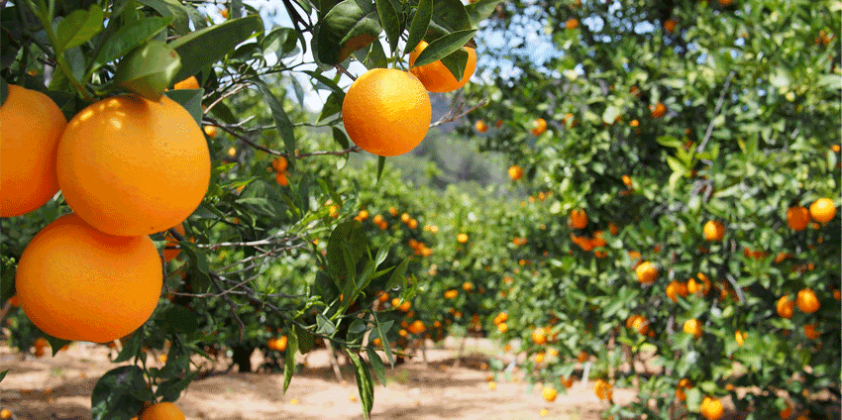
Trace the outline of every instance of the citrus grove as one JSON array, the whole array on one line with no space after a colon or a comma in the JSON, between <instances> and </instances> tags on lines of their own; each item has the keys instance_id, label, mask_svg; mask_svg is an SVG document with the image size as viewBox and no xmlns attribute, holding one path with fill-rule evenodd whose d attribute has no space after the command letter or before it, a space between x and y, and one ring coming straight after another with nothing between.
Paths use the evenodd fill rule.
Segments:
<instances>
[{"instance_id":1,"label":"citrus grove","mask_svg":"<svg viewBox=\"0 0 842 420\"><path fill-rule=\"evenodd\" d=\"M550 407L575 384L587 383L606 419L838 418L840 397L840 138L839 2L829 1L493 1L284 1L289 22L282 26L248 3L138 2L82 6L44 0L3 5L0 116L0 205L3 321L11 346L43 358L75 341L102 343L118 350L114 362L131 362L100 377L90 399L93 419L184 419L177 398L201 374L190 357L227 354L241 372L253 370L249 356L258 348L269 371L283 372L285 391L302 356L317 346L344 353L354 368L363 414L368 417L387 366L423 356L428 343L441 343L447 335L483 335L497 340L516 363L489 358L488 393L518 371ZM440 186L451 174L441 163L471 147L495 165L493 179ZM304 91L321 89L324 106L314 114L305 107ZM461 143L448 146L433 127L448 124ZM619 388L635 391L631 401L613 399ZM161 355L158 368L143 362L151 352ZM430 162L419 170L404 154ZM440 97L452 107L441 116Z\"/></svg>"}]
</instances>

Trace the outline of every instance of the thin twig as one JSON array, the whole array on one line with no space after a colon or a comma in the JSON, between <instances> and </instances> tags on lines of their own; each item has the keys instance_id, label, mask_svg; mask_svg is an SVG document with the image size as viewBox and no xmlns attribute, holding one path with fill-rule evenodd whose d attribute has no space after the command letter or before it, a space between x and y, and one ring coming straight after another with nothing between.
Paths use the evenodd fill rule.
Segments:
<instances>
[{"instance_id":1,"label":"thin twig","mask_svg":"<svg viewBox=\"0 0 842 420\"><path fill-rule=\"evenodd\" d=\"M722 92L718 101L715 108L713 117L707 128L704 139L703 140L697 149L697 154L702 153L708 141L710 140L714 126L715 121L723 105L725 97L727 93L731 82L736 72L732 70L728 75L724 84Z\"/></svg>"},{"instance_id":2,"label":"thin twig","mask_svg":"<svg viewBox=\"0 0 842 420\"><path fill-rule=\"evenodd\" d=\"M345 69L341 64L334 65L337 70L338 71L351 79L355 81L356 81L356 77L354 76Z\"/></svg>"},{"instance_id":3,"label":"thin twig","mask_svg":"<svg viewBox=\"0 0 842 420\"><path fill-rule=\"evenodd\" d=\"M467 110L461 113L455 115L447 116L447 115L443 117L438 121L434 123L430 124L430 128L435 127L445 123L454 121L466 115L476 109L487 104L487 100L483 99L478 103Z\"/></svg>"}]
</instances>

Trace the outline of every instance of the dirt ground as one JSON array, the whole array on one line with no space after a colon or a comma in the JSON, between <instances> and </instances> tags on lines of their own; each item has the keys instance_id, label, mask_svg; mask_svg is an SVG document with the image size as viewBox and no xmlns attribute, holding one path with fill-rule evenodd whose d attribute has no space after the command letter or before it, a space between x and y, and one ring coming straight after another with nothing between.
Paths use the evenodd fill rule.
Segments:
<instances>
[{"instance_id":1,"label":"dirt ground","mask_svg":"<svg viewBox=\"0 0 842 420\"><path fill-rule=\"evenodd\" d=\"M600 419L599 412L608 406L594 395L592 382L585 385L579 382L552 403L545 402L537 386L529 392L519 372L515 372L512 380L507 381L499 374L494 391L490 389L487 377L490 371L481 369L489 357L499 357L507 362L513 357L501 353L487 340L469 338L460 367L454 367L460 341L448 337L441 349L427 349L427 366L419 357L387 371L387 386L377 384L372 419L402 419L425 420L450 419L479 420L530 420L534 419L589 420ZM234 373L215 375L195 382L183 393L177 404L184 412L188 420L319 420L326 419L349 420L363 419L352 369L344 366L340 382L331 370L327 350L315 350L308 355L303 373L294 376L286 396L282 394L283 374ZM0 346L0 370L11 369L0 387L0 407L8 408L21 420L90 420L90 394L100 375L117 366L109 361L107 347L75 342L68 351L61 352L54 358L25 356ZM627 401L634 397L630 390L614 390L614 400ZM252 356L253 366L261 364L262 356L257 352ZM228 364L224 360L216 368L223 371ZM150 356L149 362L160 364ZM542 408L548 412L541 416Z\"/></svg>"}]
</instances>

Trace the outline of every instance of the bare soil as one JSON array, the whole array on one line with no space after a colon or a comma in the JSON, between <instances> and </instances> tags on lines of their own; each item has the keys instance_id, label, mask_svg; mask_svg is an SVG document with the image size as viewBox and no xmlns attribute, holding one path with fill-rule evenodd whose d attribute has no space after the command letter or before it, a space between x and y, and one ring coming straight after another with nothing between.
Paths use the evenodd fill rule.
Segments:
<instances>
[{"instance_id":1,"label":"bare soil","mask_svg":"<svg viewBox=\"0 0 842 420\"><path fill-rule=\"evenodd\" d=\"M493 356L508 362L514 356L504 354L489 340L468 338L464 356L455 368L460 339L448 338L442 347L427 349L427 364L419 355L407 363L387 369L387 386L377 385L372 419L397 419L429 420L446 419L482 420L530 420L534 419L597 420L607 403L599 401L593 391L593 383L576 383L565 394L562 390L554 403L545 402L538 387L528 390L520 371L515 371L507 382L503 375L498 375L495 390L491 390L487 378L491 372L482 365ZM343 365L341 382L336 378L326 350L315 350L306 356L306 366L301 374L294 376L287 394L282 396L283 374L239 373L215 374L193 383L176 403L184 412L188 420L280 420L285 419L308 420L355 420L363 418L357 389L351 367ZM12 369L0 386L0 406L10 409L19 420L90 420L90 395L97 379L105 372L117 366L108 359L115 351L102 346L75 342L68 350L51 357L36 358L18 353L6 347L0 347L0 370ZM634 395L632 390L614 390L615 401L629 401ZM252 358L253 366L259 366L263 356L256 351ZM215 368L221 372L227 367L228 360L222 360ZM160 365L151 354L148 363Z\"/></svg>"}]
</instances>

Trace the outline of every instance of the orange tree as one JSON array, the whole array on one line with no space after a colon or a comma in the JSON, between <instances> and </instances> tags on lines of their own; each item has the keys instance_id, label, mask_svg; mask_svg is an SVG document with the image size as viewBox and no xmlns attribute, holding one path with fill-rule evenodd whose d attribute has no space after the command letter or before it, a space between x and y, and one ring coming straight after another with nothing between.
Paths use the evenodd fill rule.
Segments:
<instances>
[{"instance_id":1,"label":"orange tree","mask_svg":"<svg viewBox=\"0 0 842 420\"><path fill-rule=\"evenodd\" d=\"M42 352L45 337L55 353L70 340L121 341L116 361L133 361L132 365L114 369L99 379L92 395L92 416L97 419L130 419L146 405L148 416L179 412L172 403L197 375L191 355L229 349L242 369L252 348L281 352L269 358L284 367L284 390L290 383L297 353L307 353L319 338L345 350L354 365L365 417L374 403L370 366L382 379L383 365L372 344L377 338L390 364L394 360L389 341L398 334L399 322L379 309L378 290L408 300L418 283L407 279L405 262L395 259L385 266L390 244L372 244L359 222L338 217L356 210L357 188L336 189L337 178L319 178L319 160L340 161L364 149L388 156L409 151L423 138L430 123L428 90L456 90L473 71L475 55L466 45L497 4L491 0L464 5L455 0L397 2L392 0L315 2L304 0L278 2L290 20L282 25L264 18L280 10L257 9L238 0L225 3L133 1L67 3L47 0L1 3L0 104L3 167L0 205L3 315L15 346L26 352L32 343ZM305 113L303 81L310 82L312 93L326 92L326 104L318 115ZM164 293L140 294L113 308L107 298L129 290L159 289ZM382 137L383 132L400 133L406 126L414 129L413 143ZM57 273L64 273L60 281L77 281L72 289L45 290ZM451 77L445 88L423 84L433 73ZM334 142L326 146L307 134L329 131ZM162 270L133 271L132 263L157 266L159 252ZM150 350L168 352L155 365L144 356ZM118 325L106 331L91 327L106 317ZM411 92L414 106L407 108L400 95ZM404 58L418 46L411 70ZM385 159L380 156L376 173L379 178ZM383 119L386 114L402 116L400 120Z\"/></svg>"},{"instance_id":2,"label":"orange tree","mask_svg":"<svg viewBox=\"0 0 842 420\"><path fill-rule=\"evenodd\" d=\"M607 415L615 418L723 418L723 406L732 406L754 419L780 417L828 418L840 402L840 305L840 218L834 216L839 203L840 21L836 2L736 1L559 1L513 2L498 10L499 19L491 20L479 48L480 71L494 83L467 86L467 96L492 99L462 127L462 133L474 135L481 149L506 152L527 173L522 180L535 192L554 192L542 205L527 206L517 226L546 224L546 234L528 238L527 247L539 261L537 274L520 272L510 293L496 304L508 315L505 338L520 338L528 354L560 354L530 359L528 366L535 379L553 383L556 390L577 370L577 355L594 366L589 372ZM638 394L630 403L614 404L611 388L635 385ZM503 122L475 133L474 120ZM644 359L646 372L630 361Z\"/></svg>"}]
</instances>

